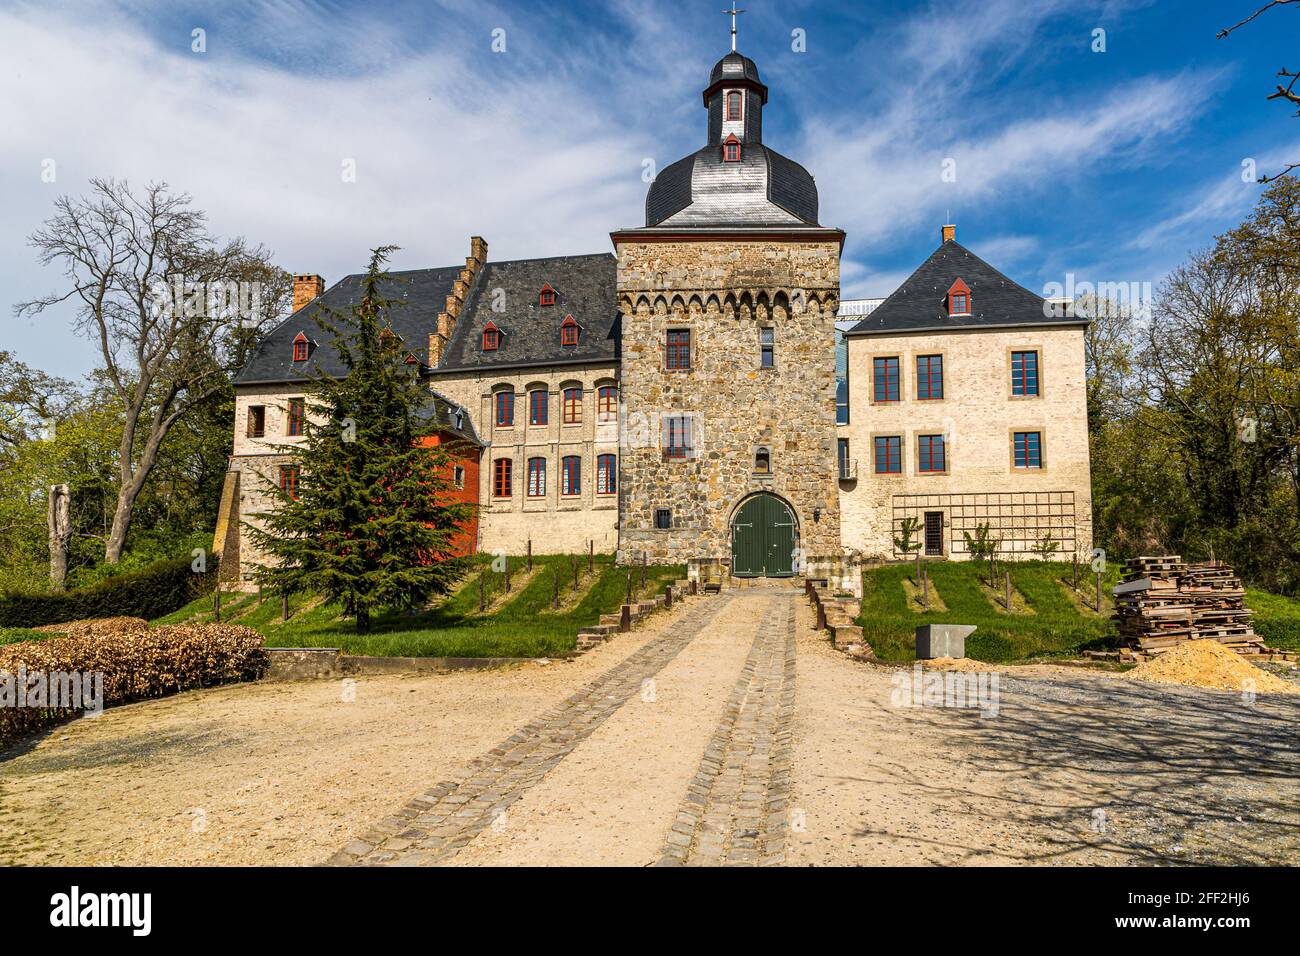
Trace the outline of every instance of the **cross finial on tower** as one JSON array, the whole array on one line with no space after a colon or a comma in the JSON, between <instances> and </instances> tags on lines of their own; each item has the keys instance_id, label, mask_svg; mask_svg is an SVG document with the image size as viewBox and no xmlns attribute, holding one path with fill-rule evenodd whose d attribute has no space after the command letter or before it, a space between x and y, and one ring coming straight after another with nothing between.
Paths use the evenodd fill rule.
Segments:
<instances>
[{"instance_id":1,"label":"cross finial on tower","mask_svg":"<svg viewBox=\"0 0 1300 956\"><path fill-rule=\"evenodd\" d=\"M730 14L731 18L731 48L734 53L737 48L736 40L737 28L737 15L745 12L745 9L737 9L734 0L730 9L722 11L725 14Z\"/></svg>"}]
</instances>

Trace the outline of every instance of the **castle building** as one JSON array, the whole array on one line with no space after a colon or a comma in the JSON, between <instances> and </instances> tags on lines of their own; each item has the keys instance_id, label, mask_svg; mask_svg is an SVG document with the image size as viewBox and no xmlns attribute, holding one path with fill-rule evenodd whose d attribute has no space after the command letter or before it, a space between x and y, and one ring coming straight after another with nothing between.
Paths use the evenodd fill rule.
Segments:
<instances>
[{"instance_id":1,"label":"castle building","mask_svg":"<svg viewBox=\"0 0 1300 956\"><path fill-rule=\"evenodd\" d=\"M660 171L647 192L644 224L612 231L613 253L492 262L484 239L473 237L464 265L403 272L393 292L407 303L392 316L393 329L430 386L431 441L454 443L457 493L478 505L477 521L465 530L463 550L510 553L614 552L621 560L687 564L693 576L817 576L859 590L861 560L900 557L896 540L906 519L914 519L927 555L963 558L966 532L987 523L1011 553L1025 553L1047 538L1065 555L1091 548L1091 510L1083 347L1085 322L1017 285L957 242L954 227L944 225L939 247L892 295L840 305L841 230L821 224L816 182L806 169L764 143L762 118L769 94L753 61L732 50L714 66L702 95L707 120L704 146ZM361 281L353 275L327 289L318 275L295 276L294 313L266 337L237 379L235 436L217 536L224 578L247 582L260 559L242 529L270 506L264 483L296 480L291 445L302 430L304 387L314 373L338 371L338 358L319 319L321 308L347 309Z\"/></svg>"}]
</instances>

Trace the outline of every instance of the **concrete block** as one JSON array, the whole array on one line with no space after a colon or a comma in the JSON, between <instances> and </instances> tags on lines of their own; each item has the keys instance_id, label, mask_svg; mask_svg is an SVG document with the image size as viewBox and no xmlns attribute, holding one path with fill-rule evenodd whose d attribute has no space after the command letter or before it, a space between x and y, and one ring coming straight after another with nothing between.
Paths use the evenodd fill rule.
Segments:
<instances>
[{"instance_id":1,"label":"concrete block","mask_svg":"<svg viewBox=\"0 0 1300 956\"><path fill-rule=\"evenodd\" d=\"M916 656L918 660L927 660L942 657L965 658L965 638L976 630L976 626L949 624L929 624L916 627Z\"/></svg>"}]
</instances>

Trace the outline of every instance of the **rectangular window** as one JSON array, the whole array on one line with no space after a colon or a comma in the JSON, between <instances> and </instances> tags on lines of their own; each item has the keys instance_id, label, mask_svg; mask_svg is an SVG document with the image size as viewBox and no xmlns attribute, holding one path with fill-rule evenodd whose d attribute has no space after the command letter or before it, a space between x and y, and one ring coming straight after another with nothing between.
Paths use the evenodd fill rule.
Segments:
<instances>
[{"instance_id":1,"label":"rectangular window","mask_svg":"<svg viewBox=\"0 0 1300 956\"><path fill-rule=\"evenodd\" d=\"M943 552L943 512L924 512L924 536L925 554L929 556L941 556Z\"/></svg>"},{"instance_id":2,"label":"rectangular window","mask_svg":"<svg viewBox=\"0 0 1300 956\"><path fill-rule=\"evenodd\" d=\"M874 381L874 401L879 402L899 402L899 359L895 357L873 359Z\"/></svg>"},{"instance_id":3,"label":"rectangular window","mask_svg":"<svg viewBox=\"0 0 1300 956\"><path fill-rule=\"evenodd\" d=\"M1041 450L1041 432L1014 432L1014 467L1019 468L1038 469L1042 467Z\"/></svg>"},{"instance_id":4,"label":"rectangular window","mask_svg":"<svg viewBox=\"0 0 1300 956\"><path fill-rule=\"evenodd\" d=\"M742 97L740 93L735 91L727 93L727 121L740 121L742 114Z\"/></svg>"},{"instance_id":5,"label":"rectangular window","mask_svg":"<svg viewBox=\"0 0 1300 956\"><path fill-rule=\"evenodd\" d=\"M568 388L563 391L563 424L576 424L582 422L582 402L583 390L579 388Z\"/></svg>"},{"instance_id":6,"label":"rectangular window","mask_svg":"<svg viewBox=\"0 0 1300 956\"><path fill-rule=\"evenodd\" d=\"M969 313L969 303L968 296L963 293L953 293L951 301L951 314L956 315L964 315Z\"/></svg>"},{"instance_id":7,"label":"rectangular window","mask_svg":"<svg viewBox=\"0 0 1300 956\"><path fill-rule=\"evenodd\" d=\"M579 327L575 322L567 321L561 326L561 346L577 346L579 338Z\"/></svg>"},{"instance_id":8,"label":"rectangular window","mask_svg":"<svg viewBox=\"0 0 1300 956\"><path fill-rule=\"evenodd\" d=\"M577 456L567 456L562 459L562 483L561 494L568 496L575 496L581 494L581 458Z\"/></svg>"},{"instance_id":9,"label":"rectangular window","mask_svg":"<svg viewBox=\"0 0 1300 956\"><path fill-rule=\"evenodd\" d=\"M305 398L290 398L288 402L287 425L287 436L295 437L304 435L305 413Z\"/></svg>"},{"instance_id":10,"label":"rectangular window","mask_svg":"<svg viewBox=\"0 0 1300 956\"><path fill-rule=\"evenodd\" d=\"M917 397L921 400L937 400L943 398L943 372L941 355L925 355L917 357Z\"/></svg>"},{"instance_id":11,"label":"rectangular window","mask_svg":"<svg viewBox=\"0 0 1300 956\"><path fill-rule=\"evenodd\" d=\"M548 424L549 396L547 390L535 390L529 393L529 424L535 426L543 426Z\"/></svg>"},{"instance_id":12,"label":"rectangular window","mask_svg":"<svg viewBox=\"0 0 1300 956\"><path fill-rule=\"evenodd\" d=\"M874 438L874 469L877 474L900 474L902 469L901 462L901 436L882 436Z\"/></svg>"},{"instance_id":13,"label":"rectangular window","mask_svg":"<svg viewBox=\"0 0 1300 956\"><path fill-rule=\"evenodd\" d=\"M1037 351L1013 351L1011 355L1012 371L1012 395L1017 396L1039 396L1039 364Z\"/></svg>"},{"instance_id":14,"label":"rectangular window","mask_svg":"<svg viewBox=\"0 0 1300 956\"><path fill-rule=\"evenodd\" d=\"M598 420L602 422L610 422L617 420L617 409L618 403L616 386L601 386L598 391Z\"/></svg>"},{"instance_id":15,"label":"rectangular window","mask_svg":"<svg viewBox=\"0 0 1300 956\"><path fill-rule=\"evenodd\" d=\"M527 495L534 498L546 496L546 460L542 458L531 458L528 462L527 482Z\"/></svg>"},{"instance_id":16,"label":"rectangular window","mask_svg":"<svg viewBox=\"0 0 1300 956\"><path fill-rule=\"evenodd\" d=\"M918 471L922 473L940 473L946 471L946 461L944 435L921 435L918 440Z\"/></svg>"},{"instance_id":17,"label":"rectangular window","mask_svg":"<svg viewBox=\"0 0 1300 956\"><path fill-rule=\"evenodd\" d=\"M845 425L849 423L849 386L847 378L840 377L836 382L836 425Z\"/></svg>"},{"instance_id":18,"label":"rectangular window","mask_svg":"<svg viewBox=\"0 0 1300 956\"><path fill-rule=\"evenodd\" d=\"M837 450L839 473L840 480L846 480L853 477L850 455L850 448L849 439L841 438L837 440Z\"/></svg>"},{"instance_id":19,"label":"rectangular window","mask_svg":"<svg viewBox=\"0 0 1300 956\"><path fill-rule=\"evenodd\" d=\"M510 498L512 494L512 460L508 458L497 458L494 463L493 495L497 498Z\"/></svg>"},{"instance_id":20,"label":"rectangular window","mask_svg":"<svg viewBox=\"0 0 1300 956\"><path fill-rule=\"evenodd\" d=\"M257 438L263 437L265 433L265 406L259 405L254 406L250 406L248 410L247 431L247 436Z\"/></svg>"},{"instance_id":21,"label":"rectangular window","mask_svg":"<svg viewBox=\"0 0 1300 956\"><path fill-rule=\"evenodd\" d=\"M763 328L759 330L760 340L761 368L774 368L774 329L770 328Z\"/></svg>"},{"instance_id":22,"label":"rectangular window","mask_svg":"<svg viewBox=\"0 0 1300 956\"><path fill-rule=\"evenodd\" d=\"M612 454L598 455L597 482L597 495L612 495L617 493L617 473L616 456Z\"/></svg>"},{"instance_id":23,"label":"rectangular window","mask_svg":"<svg viewBox=\"0 0 1300 956\"><path fill-rule=\"evenodd\" d=\"M664 421L664 458L669 459L684 459L690 457L693 451L692 422L690 418L685 416L669 416Z\"/></svg>"},{"instance_id":24,"label":"rectangular window","mask_svg":"<svg viewBox=\"0 0 1300 956\"><path fill-rule=\"evenodd\" d=\"M665 368L672 369L689 369L691 360L690 351L690 330L667 330Z\"/></svg>"},{"instance_id":25,"label":"rectangular window","mask_svg":"<svg viewBox=\"0 0 1300 956\"><path fill-rule=\"evenodd\" d=\"M463 489L465 486L465 468L458 465L454 467L453 474L454 486L458 489Z\"/></svg>"},{"instance_id":26,"label":"rectangular window","mask_svg":"<svg viewBox=\"0 0 1300 956\"><path fill-rule=\"evenodd\" d=\"M280 466L280 486L283 492L292 500L298 500L298 486L300 471L299 467L295 465Z\"/></svg>"},{"instance_id":27,"label":"rectangular window","mask_svg":"<svg viewBox=\"0 0 1300 956\"><path fill-rule=\"evenodd\" d=\"M655 509L654 516L654 527L658 530L669 530L672 526L672 514L670 509L663 508Z\"/></svg>"},{"instance_id":28,"label":"rectangular window","mask_svg":"<svg viewBox=\"0 0 1300 956\"><path fill-rule=\"evenodd\" d=\"M513 426L514 406L514 394L510 392L498 392L495 399L496 405L496 412L495 419L497 427L508 427Z\"/></svg>"}]
</instances>

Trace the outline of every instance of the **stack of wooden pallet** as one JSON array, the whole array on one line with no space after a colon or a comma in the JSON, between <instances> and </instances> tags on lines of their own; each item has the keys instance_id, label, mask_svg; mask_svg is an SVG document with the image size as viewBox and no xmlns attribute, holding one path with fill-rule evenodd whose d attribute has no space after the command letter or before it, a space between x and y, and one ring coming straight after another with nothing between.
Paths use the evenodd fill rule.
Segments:
<instances>
[{"instance_id":1,"label":"stack of wooden pallet","mask_svg":"<svg viewBox=\"0 0 1300 956\"><path fill-rule=\"evenodd\" d=\"M1159 654L1189 640L1213 639L1243 655L1272 655L1281 653L1265 647L1263 638L1254 632L1251 622L1252 611L1244 605L1245 590L1232 568L1215 563L1190 564L1177 556L1135 558L1125 562L1122 580L1114 589L1115 616L1123 648L1121 659L1133 660Z\"/></svg>"}]
</instances>

